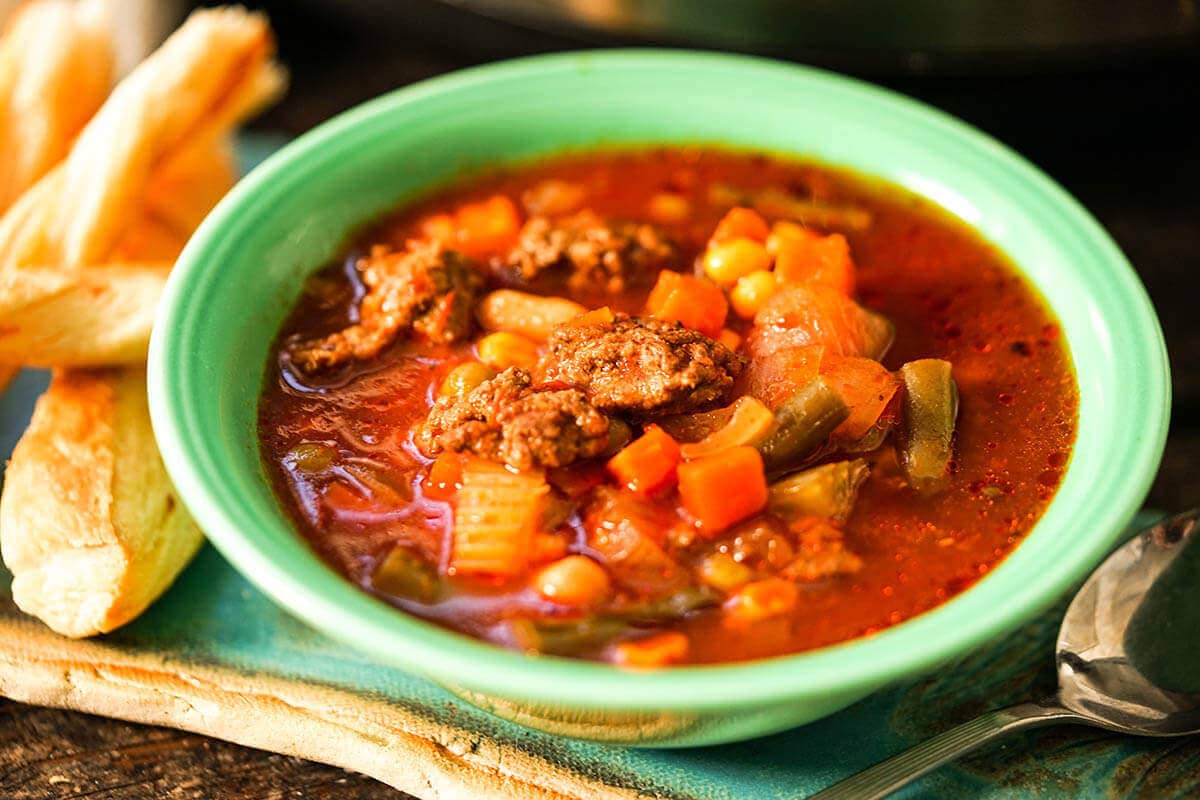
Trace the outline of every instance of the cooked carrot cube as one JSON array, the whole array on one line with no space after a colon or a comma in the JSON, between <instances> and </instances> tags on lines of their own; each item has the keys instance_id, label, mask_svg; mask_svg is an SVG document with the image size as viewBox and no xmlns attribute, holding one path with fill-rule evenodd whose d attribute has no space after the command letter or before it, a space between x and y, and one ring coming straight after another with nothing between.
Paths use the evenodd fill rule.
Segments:
<instances>
[{"instance_id":1,"label":"cooked carrot cube","mask_svg":"<svg viewBox=\"0 0 1200 800\"><path fill-rule=\"evenodd\" d=\"M429 239L448 245L452 245L456 235L456 225L453 217L445 212L431 216L422 221L419 227L422 235Z\"/></svg>"},{"instance_id":2,"label":"cooked carrot cube","mask_svg":"<svg viewBox=\"0 0 1200 800\"><path fill-rule=\"evenodd\" d=\"M615 664L625 667L643 669L656 668L678 663L686 659L690 648L690 642L685 634L675 631L667 631L639 639L617 643L612 649L612 659Z\"/></svg>"},{"instance_id":3,"label":"cooked carrot cube","mask_svg":"<svg viewBox=\"0 0 1200 800\"><path fill-rule=\"evenodd\" d=\"M605 306L582 313L564 323L569 326L580 326L609 324L614 321L615 315L609 306Z\"/></svg>"},{"instance_id":4,"label":"cooked carrot cube","mask_svg":"<svg viewBox=\"0 0 1200 800\"><path fill-rule=\"evenodd\" d=\"M441 500L449 500L456 494L462 483L463 456L456 452L446 451L439 455L430 466L426 477L422 485L424 494L428 497Z\"/></svg>"},{"instance_id":5,"label":"cooked carrot cube","mask_svg":"<svg viewBox=\"0 0 1200 800\"><path fill-rule=\"evenodd\" d=\"M454 247L472 256L481 256L504 251L514 243L520 228L520 218L514 203L506 195L496 195L481 202L467 204L458 209L454 216L456 231Z\"/></svg>"},{"instance_id":6,"label":"cooked carrot cube","mask_svg":"<svg viewBox=\"0 0 1200 800\"><path fill-rule=\"evenodd\" d=\"M671 436L658 426L650 425L643 435L629 444L609 460L607 468L619 484L632 491L644 495L654 494L672 486L676 479L676 470L681 457L679 446Z\"/></svg>"},{"instance_id":7,"label":"cooked carrot cube","mask_svg":"<svg viewBox=\"0 0 1200 800\"><path fill-rule=\"evenodd\" d=\"M695 519L701 533L712 536L763 509L767 503L768 493L762 459L758 451L748 446L738 446L679 465L678 470L679 492L684 509Z\"/></svg>"},{"instance_id":8,"label":"cooked carrot cube","mask_svg":"<svg viewBox=\"0 0 1200 800\"><path fill-rule=\"evenodd\" d=\"M716 285L706 280L664 269L659 275L658 280L647 299L646 308L648 314L656 318L679 322L685 326L714 338L720 335L728 312L728 302L723 291Z\"/></svg>"},{"instance_id":9,"label":"cooked carrot cube","mask_svg":"<svg viewBox=\"0 0 1200 800\"><path fill-rule=\"evenodd\" d=\"M767 223L757 211L744 207L734 207L729 210L719 222L710 239L710 243L715 243L741 237L764 243L769 234Z\"/></svg>"}]
</instances>

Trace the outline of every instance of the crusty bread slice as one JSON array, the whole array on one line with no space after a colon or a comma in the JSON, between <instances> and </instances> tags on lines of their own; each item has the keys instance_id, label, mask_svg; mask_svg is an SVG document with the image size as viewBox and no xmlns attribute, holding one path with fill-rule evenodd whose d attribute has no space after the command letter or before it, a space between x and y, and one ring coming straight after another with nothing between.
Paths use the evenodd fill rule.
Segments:
<instances>
[{"instance_id":1,"label":"crusty bread slice","mask_svg":"<svg viewBox=\"0 0 1200 800\"><path fill-rule=\"evenodd\" d=\"M26 267L0 275L0 363L20 363L32 366L52 366L65 363L82 366L144 363L156 309L171 266L169 262L161 264L116 265L68 269Z\"/></svg>"},{"instance_id":2,"label":"crusty bread slice","mask_svg":"<svg viewBox=\"0 0 1200 800\"><path fill-rule=\"evenodd\" d=\"M79 132L107 97L114 75L114 46L102 4L69 0L46 0L25 4L14 13L0 38L0 213L66 155Z\"/></svg>"},{"instance_id":3,"label":"crusty bread slice","mask_svg":"<svg viewBox=\"0 0 1200 800\"><path fill-rule=\"evenodd\" d=\"M177 499L156 446L149 419L144 369L57 370L9 464L0 503L0 553L14 577L12 592L17 605L63 635L79 637L110 631L133 619L169 586L200 546L203 536Z\"/></svg>"}]
</instances>

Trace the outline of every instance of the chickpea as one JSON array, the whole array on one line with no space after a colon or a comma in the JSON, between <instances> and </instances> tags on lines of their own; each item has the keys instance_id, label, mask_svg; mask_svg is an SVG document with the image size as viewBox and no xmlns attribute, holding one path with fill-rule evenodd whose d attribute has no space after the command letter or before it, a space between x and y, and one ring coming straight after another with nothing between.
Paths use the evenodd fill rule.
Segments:
<instances>
[{"instance_id":1,"label":"chickpea","mask_svg":"<svg viewBox=\"0 0 1200 800\"><path fill-rule=\"evenodd\" d=\"M739 278L730 293L730 304L737 315L750 320L774 293L777 287L777 279L773 272L763 270L759 270Z\"/></svg>"},{"instance_id":2,"label":"chickpea","mask_svg":"<svg viewBox=\"0 0 1200 800\"><path fill-rule=\"evenodd\" d=\"M721 286L733 285L738 279L756 272L769 270L771 263L771 257L762 243L743 237L739 237L710 245L703 256L703 264L705 275Z\"/></svg>"},{"instance_id":3,"label":"chickpea","mask_svg":"<svg viewBox=\"0 0 1200 800\"><path fill-rule=\"evenodd\" d=\"M519 334L507 331L500 331L483 337L476 343L476 349L479 359L485 364L499 371L515 366L530 369L535 365L538 359L537 345L531 340Z\"/></svg>"},{"instance_id":4,"label":"chickpea","mask_svg":"<svg viewBox=\"0 0 1200 800\"><path fill-rule=\"evenodd\" d=\"M533 588L544 598L553 602L575 606L588 606L596 604L607 596L611 587L611 581L606 570L590 558L580 555L569 555L554 562L541 569L533 578Z\"/></svg>"},{"instance_id":5,"label":"chickpea","mask_svg":"<svg viewBox=\"0 0 1200 800\"><path fill-rule=\"evenodd\" d=\"M464 396L483 383L496 375L496 371L486 364L474 361L469 361L457 366L449 372L443 380L438 390L438 395L442 397L460 397Z\"/></svg>"}]
</instances>

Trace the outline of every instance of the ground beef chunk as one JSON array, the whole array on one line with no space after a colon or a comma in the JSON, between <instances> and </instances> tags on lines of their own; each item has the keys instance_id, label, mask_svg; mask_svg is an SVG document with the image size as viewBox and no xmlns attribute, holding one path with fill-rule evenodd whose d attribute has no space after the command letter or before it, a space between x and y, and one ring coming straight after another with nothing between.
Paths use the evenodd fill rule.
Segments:
<instances>
[{"instance_id":1,"label":"ground beef chunk","mask_svg":"<svg viewBox=\"0 0 1200 800\"><path fill-rule=\"evenodd\" d=\"M407 329L433 341L449 342L468 337L473 322L472 309L476 295L482 287L482 278L463 256L436 243L410 242L406 250L397 252L378 245L356 265L368 290L360 302L358 323L320 339L301 343L292 353L292 361L308 373L317 372L349 361L371 359Z\"/></svg>"},{"instance_id":2,"label":"ground beef chunk","mask_svg":"<svg viewBox=\"0 0 1200 800\"><path fill-rule=\"evenodd\" d=\"M549 337L547 353L538 365L539 376L546 381L558 381L581 388L595 406L606 412L626 412L638 416L695 410L724 400L744 366L744 359L716 341L674 322L618 315L612 323L558 327Z\"/></svg>"},{"instance_id":3,"label":"ground beef chunk","mask_svg":"<svg viewBox=\"0 0 1200 800\"><path fill-rule=\"evenodd\" d=\"M576 389L534 387L529 371L513 367L484 383L464 397L439 399L422 425L417 429L414 440L420 450L431 457L444 450L468 452L521 469L564 466L578 460L599 455L609 443L609 420Z\"/></svg>"},{"instance_id":4,"label":"ground beef chunk","mask_svg":"<svg viewBox=\"0 0 1200 800\"><path fill-rule=\"evenodd\" d=\"M522 227L516 247L508 254L507 263L523 280L530 281L545 271L560 268L568 270L567 286L574 289L600 289L612 293L620 292L639 276L652 277L674 257L674 249L667 239L652 225L631 223L607 225L592 211L583 211L569 217L552 221L546 216L533 216Z\"/></svg>"}]
</instances>

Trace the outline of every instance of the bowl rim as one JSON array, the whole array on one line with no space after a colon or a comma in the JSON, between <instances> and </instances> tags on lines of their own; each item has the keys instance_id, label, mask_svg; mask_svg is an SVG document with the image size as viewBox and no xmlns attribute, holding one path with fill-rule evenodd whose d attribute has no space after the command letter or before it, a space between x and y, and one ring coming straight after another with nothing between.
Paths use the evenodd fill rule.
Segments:
<instances>
[{"instance_id":1,"label":"bowl rim","mask_svg":"<svg viewBox=\"0 0 1200 800\"><path fill-rule=\"evenodd\" d=\"M1150 300L1132 267L1105 231L1075 199L1025 159L966 123L906 96L822 70L754 57L678 50L624 49L533 56L467 69L396 90L344 112L287 144L239 182L202 224L181 255L166 288L151 343L148 378L152 421L164 460L179 495L209 539L249 581L299 618L384 660L435 680L485 694L536 702L655 711L747 707L806 695L862 693L944 662L1009 629L1051 603L1095 566L1140 506L1165 446L1170 398L1165 342ZM180 324L209 251L246 206L255 203L299 161L407 105L438 93L468 91L557 71L598 73L608 67L652 69L684 65L740 71L747 76L804 82L902 116L1013 175L1050 205L1077 234L1123 295L1137 335L1113 345L1134 358L1149 413L1138 433L1125 434L1122 468L1095 495L1106 502L1079 510L1099 531L1073 548L1068 556L1035 575L998 582L1002 566L953 599L880 633L793 655L729 664L687 666L638 673L596 663L517 653L437 627L376 600L326 567L338 587L317 575L302 576L283 566L239 521L239 509L228 507L210 483L215 477L198 462L204 440L191 423L185 394L196 378L184 372L186 343ZM1020 592L1002 599L997 593L1019 585ZM952 622L953 634L928 636Z\"/></svg>"}]
</instances>

